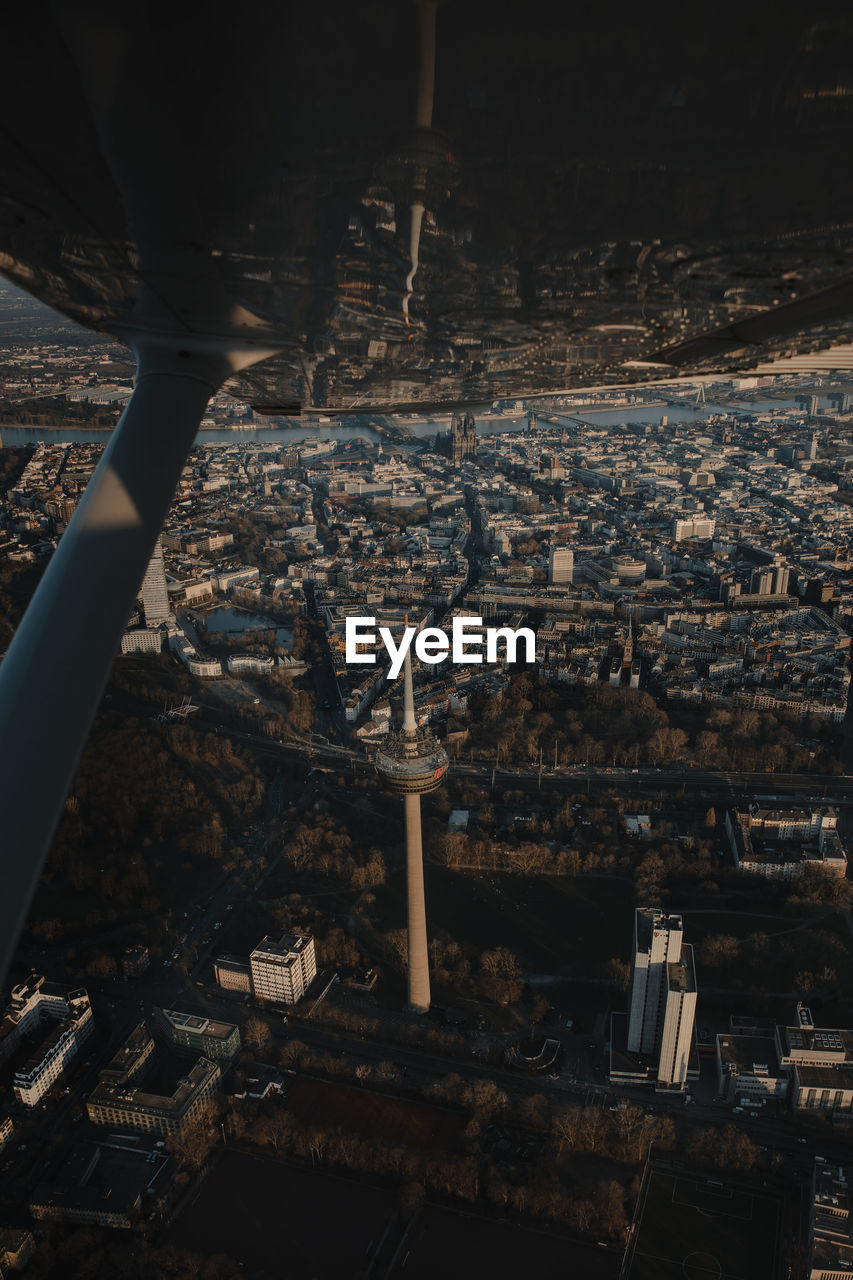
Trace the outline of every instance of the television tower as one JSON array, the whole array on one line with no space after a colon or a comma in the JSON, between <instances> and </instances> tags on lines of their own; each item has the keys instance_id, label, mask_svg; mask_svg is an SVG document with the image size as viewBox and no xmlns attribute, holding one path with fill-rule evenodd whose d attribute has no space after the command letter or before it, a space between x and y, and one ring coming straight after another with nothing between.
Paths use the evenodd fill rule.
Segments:
<instances>
[{"instance_id":1,"label":"television tower","mask_svg":"<svg viewBox=\"0 0 853 1280\"><path fill-rule=\"evenodd\" d=\"M427 1013L430 1006L430 987L424 885L420 797L437 789L449 767L447 754L428 730L419 730L415 723L411 658L410 650L406 653L404 669L404 720L402 730L391 734L387 745L377 753L375 764L380 777L389 791L404 796L406 828L408 979L408 1004L410 1012Z\"/></svg>"}]
</instances>

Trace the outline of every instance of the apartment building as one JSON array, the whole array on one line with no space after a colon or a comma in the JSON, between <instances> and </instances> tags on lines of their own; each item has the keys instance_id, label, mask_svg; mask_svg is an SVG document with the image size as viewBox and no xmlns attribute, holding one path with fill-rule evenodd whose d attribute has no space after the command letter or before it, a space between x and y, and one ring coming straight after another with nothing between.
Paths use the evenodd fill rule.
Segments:
<instances>
[{"instance_id":1,"label":"apartment building","mask_svg":"<svg viewBox=\"0 0 853 1280\"><path fill-rule=\"evenodd\" d=\"M45 1022L56 1023L27 1060L13 1075L13 1088L16 1099L27 1107L36 1106L58 1082L68 1065L91 1034L94 1027L93 1013L87 992L83 989L70 989L46 982L41 975L32 974L25 982L12 989L10 1002L0 1029L0 1061L10 1056L25 1038L38 1031Z\"/></svg>"},{"instance_id":2,"label":"apartment building","mask_svg":"<svg viewBox=\"0 0 853 1280\"><path fill-rule=\"evenodd\" d=\"M312 937L285 933L277 940L266 936L256 947L250 957L252 987L256 1000L268 1003L295 1004L301 999L317 972L314 941Z\"/></svg>"},{"instance_id":3,"label":"apartment building","mask_svg":"<svg viewBox=\"0 0 853 1280\"><path fill-rule=\"evenodd\" d=\"M650 1061L651 1072L659 1089L683 1089L686 1085L692 1049L697 993L692 947L683 943L683 926L681 916L650 908L635 911L633 955L630 982L626 1048L629 1054L646 1056Z\"/></svg>"}]
</instances>

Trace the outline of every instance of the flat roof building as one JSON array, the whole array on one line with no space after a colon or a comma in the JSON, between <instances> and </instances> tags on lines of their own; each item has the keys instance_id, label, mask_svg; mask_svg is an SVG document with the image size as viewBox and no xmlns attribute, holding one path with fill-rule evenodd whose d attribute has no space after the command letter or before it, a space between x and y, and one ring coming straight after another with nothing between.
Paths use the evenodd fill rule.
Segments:
<instances>
[{"instance_id":1,"label":"flat roof building","mask_svg":"<svg viewBox=\"0 0 853 1280\"><path fill-rule=\"evenodd\" d=\"M627 1034L622 1045L620 1026L617 1035L619 1050L611 1065L613 1078L635 1078L645 1062L659 1089L683 1089L692 1070L693 1038L697 991L692 947L683 944L682 917L652 908L640 908L635 911L634 942L628 1005Z\"/></svg>"},{"instance_id":2,"label":"flat roof building","mask_svg":"<svg viewBox=\"0 0 853 1280\"><path fill-rule=\"evenodd\" d=\"M253 994L257 1000L270 1003L295 1004L301 999L317 972L314 941L312 937L284 933L278 941L267 936L255 947L250 957L250 964Z\"/></svg>"},{"instance_id":3,"label":"flat roof building","mask_svg":"<svg viewBox=\"0 0 853 1280\"><path fill-rule=\"evenodd\" d=\"M51 1021L57 1024L34 1051L25 1064L14 1073L13 1086L16 1099L26 1106L36 1106L59 1080L68 1064L91 1034L94 1027L93 1013L87 992L82 988L71 989L46 982L41 975L31 974L27 980L12 989L10 1002L0 1029L0 1062L10 1056L27 1036L38 1030L44 1021Z\"/></svg>"},{"instance_id":4,"label":"flat roof building","mask_svg":"<svg viewBox=\"0 0 853 1280\"><path fill-rule=\"evenodd\" d=\"M851 1206L849 1171L839 1166L816 1162L813 1173L810 1215L809 1263L805 1273L810 1280L836 1280L840 1276L847 1276L853 1273L853 1234L851 1230Z\"/></svg>"},{"instance_id":5,"label":"flat roof building","mask_svg":"<svg viewBox=\"0 0 853 1280\"><path fill-rule=\"evenodd\" d=\"M141 1023L134 1030L108 1066L100 1072L99 1081L87 1102L87 1113L94 1124L140 1130L162 1137L178 1134L191 1125L203 1114L205 1106L214 1099L218 1092L221 1075L219 1065L202 1056L187 1074L181 1077L171 1095L154 1094L139 1087L139 1080L153 1059L155 1048L145 1023Z\"/></svg>"},{"instance_id":6,"label":"flat roof building","mask_svg":"<svg viewBox=\"0 0 853 1280\"><path fill-rule=\"evenodd\" d=\"M213 1061L230 1061L239 1051L241 1042L239 1028L234 1024L218 1021L202 1016L156 1007L153 1012L154 1029L173 1047L199 1053Z\"/></svg>"},{"instance_id":7,"label":"flat roof building","mask_svg":"<svg viewBox=\"0 0 853 1280\"><path fill-rule=\"evenodd\" d=\"M224 990L232 990L250 994L252 989L252 981L249 958L227 955L217 958L214 962L214 972L217 984Z\"/></svg>"},{"instance_id":8,"label":"flat roof building","mask_svg":"<svg viewBox=\"0 0 853 1280\"><path fill-rule=\"evenodd\" d=\"M774 1037L767 1035L751 1035L721 1034L716 1037L718 1080L718 1093L725 1101L739 1105L760 1102L767 1098L783 1098L788 1092L789 1076L781 1068Z\"/></svg>"},{"instance_id":9,"label":"flat roof building","mask_svg":"<svg viewBox=\"0 0 853 1280\"><path fill-rule=\"evenodd\" d=\"M71 1222L102 1227L129 1229L137 1218L144 1193L161 1171L165 1162L163 1157L156 1158L153 1167L149 1161L150 1152L138 1150L120 1150L91 1143L76 1144L52 1183L42 1182L36 1186L28 1206L32 1217L37 1220Z\"/></svg>"}]
</instances>

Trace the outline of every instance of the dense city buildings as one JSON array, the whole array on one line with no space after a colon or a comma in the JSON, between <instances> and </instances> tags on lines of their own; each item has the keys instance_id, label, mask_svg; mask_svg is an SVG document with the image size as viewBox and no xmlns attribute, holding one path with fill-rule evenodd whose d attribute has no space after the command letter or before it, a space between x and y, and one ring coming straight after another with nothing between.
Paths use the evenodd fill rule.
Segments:
<instances>
[{"instance_id":1,"label":"dense city buildings","mask_svg":"<svg viewBox=\"0 0 853 1280\"><path fill-rule=\"evenodd\" d=\"M12 998L0 1030L0 1280L26 1266L40 1280L259 1280L288 1271L314 1277L571 1276L602 1280L836 1280L853 1271L850 1140L853 1135L853 891L847 847L853 809L853 226L847 145L853 122L853 21L838 2L651 14L639 7L408 3L248 6L17 5L5 24L0 239L0 524L0 944Z\"/></svg>"},{"instance_id":2,"label":"dense city buildings","mask_svg":"<svg viewBox=\"0 0 853 1280\"><path fill-rule=\"evenodd\" d=\"M324 623L340 712L368 746L388 731L391 707L381 665L356 667L342 661L345 616L375 616L380 625L399 626L406 610L417 626L446 625L448 611L535 627L538 678L557 686L608 683L648 691L663 705L673 700L732 711L771 711L804 721L842 722L848 696L853 532L846 445L850 414L835 400L821 398L817 427L798 405L785 378L720 380L697 410L687 388L562 396L539 408L532 431L523 402L509 401L471 423L459 417L353 430L350 437L250 440L221 432L221 443L201 442L193 452L161 540L165 584L158 550L149 566L139 622L122 640L124 651L158 651L163 642L196 678L259 677L271 670L304 671L283 633L263 649L251 642L224 655L214 651L220 608L230 611L229 634L246 611L278 628L284 616L316 616ZM53 510L58 494L72 498L98 459L98 444L40 444L9 497L8 554L34 559L48 552L61 529ZM448 661L415 670L416 715L430 720L462 708L472 691L508 680L505 664L460 667ZM478 453L456 463L429 443L452 429L457 440L475 439ZM239 552L233 530L248 518L260 533L250 559ZM633 644L630 663L624 657L629 625ZM691 425L675 420L688 412L699 416Z\"/></svg>"},{"instance_id":3,"label":"dense city buildings","mask_svg":"<svg viewBox=\"0 0 853 1280\"><path fill-rule=\"evenodd\" d=\"M159 1141L198 1142L224 1084L231 1108L286 1105L304 1017L333 1019L345 1044L351 1019L376 1020L377 1035L430 1009L437 988L459 1003L407 1021L407 1045L468 1025L475 1056L539 1074L543 1096L589 1111L593 1084L605 1126L630 1128L638 1084L679 1124L683 1115L705 1125L776 1124L779 1130L828 1121L838 1133L853 1114L849 1032L815 1028L804 1005L791 1026L742 1017L721 1030L698 988L737 986L741 936L709 940L690 915L709 893L727 931L725 891L746 895L759 918L778 909L776 895L842 895L847 873L844 804L828 789L774 787L788 760L803 774L835 750L849 691L853 524L847 458L850 407L823 395L811 416L784 380L717 382L700 408L687 388L560 396L552 404L506 401L476 415L353 422L316 434L287 425L245 435L219 396L187 464L120 648L115 675L139 696L145 678L180 690L151 704L151 726L171 742L172 725L196 725L236 755L260 743L270 766L281 751L286 798L267 780L270 819L202 824L182 840L234 860L231 878L247 884L280 838L280 859L249 933L221 908L123 932L113 955L81 958L100 977L118 963L140 1023L98 1077L53 1070L65 1047L14 1042L6 1060L10 1086L30 1050L42 1101L71 1084L93 1132L108 1144L133 1138L149 1179ZM571 992L541 1014L539 939L475 956L442 883L428 933L422 845L429 839L449 888L499 896L505 870L559 894L596 884L624 914L625 930L604 955L573 906L577 960L555 943L553 975L572 974ZM11 564L36 569L52 552L102 446L50 437L35 447L8 493L2 536ZM30 1215L58 1222L126 1228L155 1196L129 1163L89 1149L82 1129L45 1179L27 1189ZM384 810L375 839L384 861L347 865L335 894L356 894L356 931L329 943L316 877L333 874L333 847L356 841L384 803L367 779L365 762L407 806L405 862ZM779 982L795 1002L810 989L834 1001L829 965L809 958ZM351 662L346 637L354 619L371 619L376 638ZM508 1006L532 1027L529 1042L490 1025ZM449 806L421 803L457 756ZM391 662L409 624L439 656L414 643L398 675ZM719 773L765 770L766 784L718 787ZM749 737L768 716L777 718L760 760ZM15 1158L22 1127L6 1116L0 1143ZM618 981L627 985L626 1012L602 1015ZM357 1057L349 1066L363 1085L374 1068ZM466 629L475 639L458 661L454 642ZM629 742L621 727L646 716Z\"/></svg>"}]
</instances>

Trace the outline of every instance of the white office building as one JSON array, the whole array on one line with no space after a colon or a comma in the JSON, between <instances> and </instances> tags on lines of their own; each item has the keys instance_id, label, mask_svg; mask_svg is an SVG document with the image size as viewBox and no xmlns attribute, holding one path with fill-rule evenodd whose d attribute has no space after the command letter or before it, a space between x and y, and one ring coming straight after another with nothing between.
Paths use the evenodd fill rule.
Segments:
<instances>
[{"instance_id":1,"label":"white office building","mask_svg":"<svg viewBox=\"0 0 853 1280\"><path fill-rule=\"evenodd\" d=\"M678 915L668 915L656 909L637 909L635 913L634 944L629 997L627 1048L629 1053L653 1056L657 1064L656 1075L658 1086L683 1088L686 1082L692 1045L697 993L692 947L684 944L682 918Z\"/></svg>"},{"instance_id":2,"label":"white office building","mask_svg":"<svg viewBox=\"0 0 853 1280\"><path fill-rule=\"evenodd\" d=\"M573 549L566 547L552 547L549 556L549 570L548 581L552 584L573 584L574 559Z\"/></svg>"},{"instance_id":3,"label":"white office building","mask_svg":"<svg viewBox=\"0 0 853 1280\"><path fill-rule=\"evenodd\" d=\"M278 941L266 936L251 953L250 964L253 994L257 1000L270 1003L295 1004L301 999L317 972L314 941L312 937L285 933Z\"/></svg>"},{"instance_id":4,"label":"white office building","mask_svg":"<svg viewBox=\"0 0 853 1280\"><path fill-rule=\"evenodd\" d=\"M121 640L121 653L144 652L159 652L163 649L164 633L160 627L147 627L130 630L124 633Z\"/></svg>"}]
</instances>

